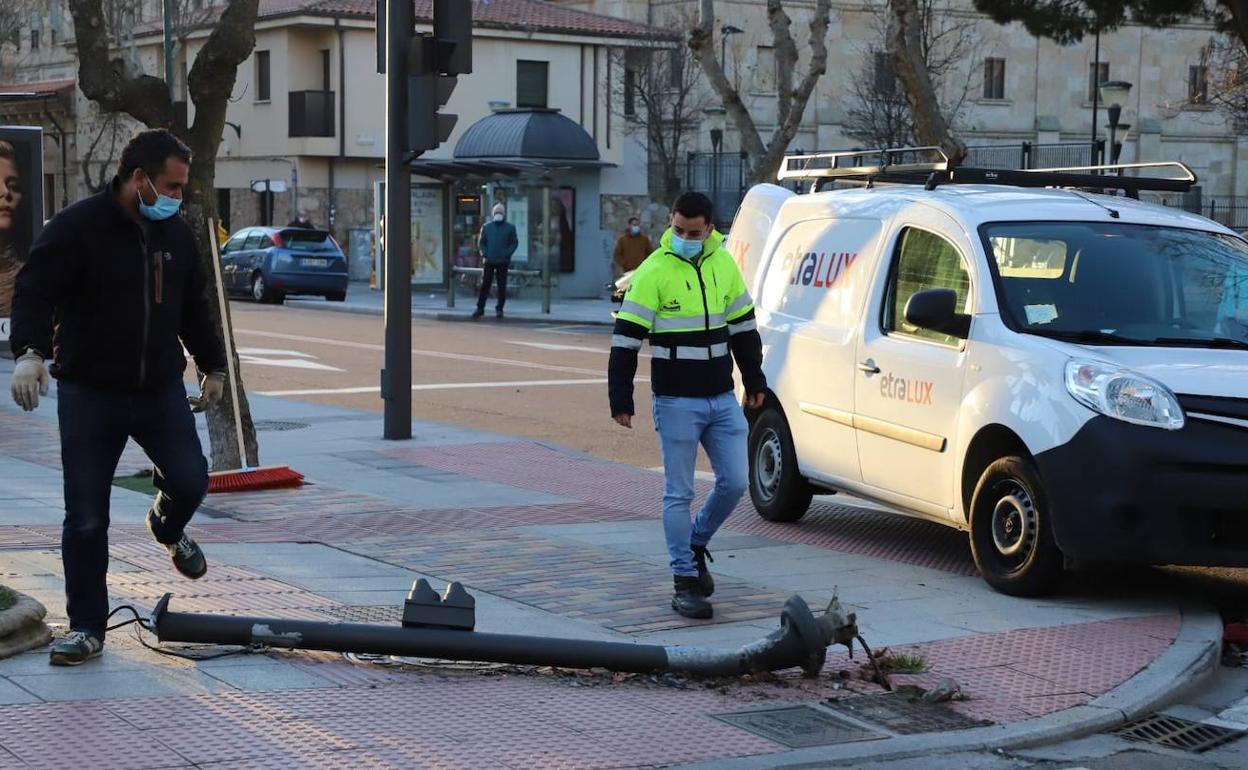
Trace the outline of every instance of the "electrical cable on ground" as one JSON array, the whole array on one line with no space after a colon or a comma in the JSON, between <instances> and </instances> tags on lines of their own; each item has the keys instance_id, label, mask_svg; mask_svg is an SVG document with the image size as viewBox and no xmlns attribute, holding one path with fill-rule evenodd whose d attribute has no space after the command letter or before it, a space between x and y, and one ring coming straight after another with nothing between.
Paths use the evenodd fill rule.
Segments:
<instances>
[{"instance_id":1,"label":"electrical cable on ground","mask_svg":"<svg viewBox=\"0 0 1248 770\"><path fill-rule=\"evenodd\" d=\"M147 619L142 616L137 608L131 605L121 605L112 610L106 618L106 622L119 612L128 611L134 615L132 619L123 621L107 627L107 631L112 631L130 625L135 625L134 634L136 639L141 645L149 650L159 654L191 661L208 661L227 657L235 655L263 653L268 651L268 645L254 644L221 652L202 655L191 654L182 650L196 649L191 647L178 649L158 647L151 644L144 639L139 629L143 628L151 631Z\"/></svg>"}]
</instances>

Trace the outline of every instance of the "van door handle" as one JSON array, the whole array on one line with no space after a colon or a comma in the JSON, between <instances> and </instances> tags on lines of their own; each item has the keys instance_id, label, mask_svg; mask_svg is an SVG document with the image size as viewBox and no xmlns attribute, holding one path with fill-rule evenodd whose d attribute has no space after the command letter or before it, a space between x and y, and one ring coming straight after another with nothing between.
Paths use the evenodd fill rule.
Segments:
<instances>
[{"instance_id":1,"label":"van door handle","mask_svg":"<svg viewBox=\"0 0 1248 770\"><path fill-rule=\"evenodd\" d=\"M858 370L868 375L868 376L880 373L880 369L872 359L867 359L857 365Z\"/></svg>"}]
</instances>

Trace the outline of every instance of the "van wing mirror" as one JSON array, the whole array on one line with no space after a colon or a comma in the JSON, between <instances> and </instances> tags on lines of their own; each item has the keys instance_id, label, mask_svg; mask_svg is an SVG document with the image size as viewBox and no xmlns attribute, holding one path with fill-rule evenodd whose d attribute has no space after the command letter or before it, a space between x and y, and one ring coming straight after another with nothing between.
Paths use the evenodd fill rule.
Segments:
<instances>
[{"instance_id":1,"label":"van wing mirror","mask_svg":"<svg viewBox=\"0 0 1248 770\"><path fill-rule=\"evenodd\" d=\"M947 334L960 339L966 339L969 335L970 315L957 312L958 298L956 292L950 289L928 289L916 293L909 298L904 310L904 317L907 322L920 328Z\"/></svg>"}]
</instances>

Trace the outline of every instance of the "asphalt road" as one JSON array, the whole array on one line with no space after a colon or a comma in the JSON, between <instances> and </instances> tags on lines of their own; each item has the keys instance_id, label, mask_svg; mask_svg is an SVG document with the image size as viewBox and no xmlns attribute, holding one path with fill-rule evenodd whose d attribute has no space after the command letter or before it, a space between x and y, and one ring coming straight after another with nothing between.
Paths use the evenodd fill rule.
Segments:
<instances>
[{"instance_id":1,"label":"asphalt road","mask_svg":"<svg viewBox=\"0 0 1248 770\"><path fill-rule=\"evenodd\" d=\"M635 397L638 416L631 431L615 425L608 412L606 373L610 343L610 328L499 321L491 315L477 322L415 321L412 328L413 417L552 442L600 457L648 468L662 464L650 414L649 361L642 351ZM247 391L379 412L383 408L378 385L384 350L381 317L234 302L232 316Z\"/></svg>"},{"instance_id":2,"label":"asphalt road","mask_svg":"<svg viewBox=\"0 0 1248 770\"><path fill-rule=\"evenodd\" d=\"M662 465L651 416L648 357L640 358L635 400L638 414L632 430L623 429L610 420L606 389L606 371L610 328L500 321L489 315L477 322L414 321L412 337L413 417L547 441L603 458L648 468ZM231 305L247 391L367 410L382 411L378 382L383 359L383 325L380 317L236 302ZM1163 590L1179 585L1209 598L1231 619L1248 619L1248 569L1102 567L1099 579L1144 580Z\"/></svg>"}]
</instances>

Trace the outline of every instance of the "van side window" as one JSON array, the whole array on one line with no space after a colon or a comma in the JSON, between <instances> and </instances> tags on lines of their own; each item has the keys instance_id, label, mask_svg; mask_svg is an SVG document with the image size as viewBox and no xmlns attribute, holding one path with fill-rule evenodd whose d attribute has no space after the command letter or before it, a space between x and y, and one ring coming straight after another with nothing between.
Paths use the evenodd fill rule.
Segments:
<instances>
[{"instance_id":1,"label":"van side window","mask_svg":"<svg viewBox=\"0 0 1248 770\"><path fill-rule=\"evenodd\" d=\"M958 339L935 331L916 328L904 320L904 310L910 297L920 291L938 288L953 289L958 295L958 307L965 308L969 305L970 279L964 263L958 251L945 239L931 232L914 228L906 228L900 236L893 270L890 280L884 316L884 332L898 333L951 345L958 345Z\"/></svg>"}]
</instances>

